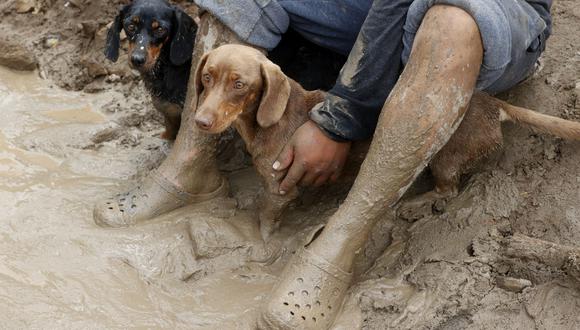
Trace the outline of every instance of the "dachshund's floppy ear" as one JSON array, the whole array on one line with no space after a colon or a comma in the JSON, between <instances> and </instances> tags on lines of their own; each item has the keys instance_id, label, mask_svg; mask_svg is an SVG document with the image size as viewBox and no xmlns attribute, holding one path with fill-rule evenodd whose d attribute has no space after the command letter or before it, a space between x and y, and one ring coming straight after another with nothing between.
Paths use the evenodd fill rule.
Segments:
<instances>
[{"instance_id":1,"label":"dachshund's floppy ear","mask_svg":"<svg viewBox=\"0 0 580 330\"><path fill-rule=\"evenodd\" d=\"M276 124L282 117L285 111L291 92L291 87L288 79L281 70L280 67L269 61L266 61L261 64L261 72L264 85L261 102L257 112L257 121L260 126L266 128Z\"/></svg>"},{"instance_id":2,"label":"dachshund's floppy ear","mask_svg":"<svg viewBox=\"0 0 580 330\"><path fill-rule=\"evenodd\" d=\"M192 56L197 30L197 26L191 17L179 8L175 7L174 10L174 27L175 31L170 46L170 59L172 63L177 66L182 65L192 58Z\"/></svg>"},{"instance_id":3,"label":"dachshund's floppy ear","mask_svg":"<svg viewBox=\"0 0 580 330\"><path fill-rule=\"evenodd\" d=\"M200 98L202 91L203 93L202 74L203 70L206 64L209 54L210 53L205 53L200 60L195 72L195 91L193 103L197 109L199 103Z\"/></svg>"},{"instance_id":4,"label":"dachshund's floppy ear","mask_svg":"<svg viewBox=\"0 0 580 330\"><path fill-rule=\"evenodd\" d=\"M120 33L123 27L123 22L125 15L128 10L130 5L128 5L121 8L118 14L115 19L113 24L109 30L107 36L106 44L104 53L107 59L111 60L112 62L116 62L119 56L120 40Z\"/></svg>"}]
</instances>

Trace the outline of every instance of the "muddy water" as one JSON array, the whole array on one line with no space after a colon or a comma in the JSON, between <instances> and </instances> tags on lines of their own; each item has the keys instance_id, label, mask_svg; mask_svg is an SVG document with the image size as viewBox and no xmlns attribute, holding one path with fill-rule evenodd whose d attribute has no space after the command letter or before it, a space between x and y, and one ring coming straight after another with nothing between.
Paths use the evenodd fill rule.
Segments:
<instances>
[{"instance_id":1,"label":"muddy water","mask_svg":"<svg viewBox=\"0 0 580 330\"><path fill-rule=\"evenodd\" d=\"M194 207L184 213L187 217L175 217L135 228L114 230L99 228L92 222L91 205L98 199L133 183L132 175L147 166L147 160L162 144L157 138L148 138L135 148L125 148L106 143L97 148L89 141L93 134L111 125L111 120L100 111L103 105L113 99L121 100L123 96L111 92L95 95L65 92L52 87L33 73L17 73L0 68L0 224L0 327L9 329L26 328L205 328L244 328L249 325L256 308L275 279L258 266L223 267L226 262L213 262L196 255L190 232L190 222L202 217L211 228L212 213L219 205ZM197 249L212 254L208 237Z\"/></svg>"}]
</instances>

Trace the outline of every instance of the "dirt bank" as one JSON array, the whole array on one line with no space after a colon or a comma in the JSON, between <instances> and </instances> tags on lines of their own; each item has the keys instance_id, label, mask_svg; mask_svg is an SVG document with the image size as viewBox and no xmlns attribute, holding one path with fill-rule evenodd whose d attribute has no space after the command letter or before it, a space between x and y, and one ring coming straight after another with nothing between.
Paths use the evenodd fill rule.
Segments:
<instances>
[{"instance_id":1,"label":"dirt bank","mask_svg":"<svg viewBox=\"0 0 580 330\"><path fill-rule=\"evenodd\" d=\"M124 56L113 66L101 56L105 30L122 1L10 0L0 4L0 44L11 51L0 55L0 64L35 72L21 73L0 68L0 111L4 117L0 125L0 323L5 328L157 328L250 329L254 314L294 248L336 209L349 187L328 187L324 193L308 193L287 213L284 226L272 246L261 245L254 214L254 201L260 188L253 170L244 168L244 156L226 157L231 161L222 165L232 184L232 197L182 209L143 226L111 231L94 226L90 208L95 200L130 186L162 160L169 146L158 138L161 127L138 78L127 68ZM357 267L357 280L336 328L395 329L573 329L580 328L580 274L573 258L580 244L580 144L539 135L521 127L506 125L506 148L467 181L459 197L433 210L425 210L414 223L385 214ZM544 67L536 76L502 97L511 102L564 118L580 120L580 4L573 0L559 0L554 9L554 32L544 57ZM428 174L417 184L416 191L429 186Z\"/></svg>"}]
</instances>

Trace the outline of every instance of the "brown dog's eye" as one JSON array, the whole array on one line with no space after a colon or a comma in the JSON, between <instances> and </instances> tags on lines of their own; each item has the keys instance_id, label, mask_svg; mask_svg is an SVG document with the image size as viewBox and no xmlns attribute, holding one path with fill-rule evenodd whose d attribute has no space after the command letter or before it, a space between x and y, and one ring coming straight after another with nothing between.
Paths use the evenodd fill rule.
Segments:
<instances>
[{"instance_id":1,"label":"brown dog's eye","mask_svg":"<svg viewBox=\"0 0 580 330\"><path fill-rule=\"evenodd\" d=\"M240 89L244 88L245 84L244 83L240 81L236 81L234 84L234 88L236 89Z\"/></svg>"},{"instance_id":2,"label":"brown dog's eye","mask_svg":"<svg viewBox=\"0 0 580 330\"><path fill-rule=\"evenodd\" d=\"M205 75L204 73L202 78L205 83L209 83L211 80L211 75L207 73Z\"/></svg>"}]
</instances>

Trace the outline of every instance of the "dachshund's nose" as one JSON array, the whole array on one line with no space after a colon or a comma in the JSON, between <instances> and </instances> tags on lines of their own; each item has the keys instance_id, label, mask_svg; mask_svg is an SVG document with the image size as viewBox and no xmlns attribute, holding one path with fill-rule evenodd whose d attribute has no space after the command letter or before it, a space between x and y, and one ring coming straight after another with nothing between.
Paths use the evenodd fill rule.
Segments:
<instances>
[{"instance_id":1,"label":"dachshund's nose","mask_svg":"<svg viewBox=\"0 0 580 330\"><path fill-rule=\"evenodd\" d=\"M214 122L212 118L204 117L196 117L195 120L196 125L201 129L203 130L207 130L211 129L214 123Z\"/></svg>"},{"instance_id":2,"label":"dachshund's nose","mask_svg":"<svg viewBox=\"0 0 580 330\"><path fill-rule=\"evenodd\" d=\"M131 60L132 64L136 67L140 67L145 64L146 59L144 55L145 54L134 53L133 55L132 53Z\"/></svg>"}]
</instances>

